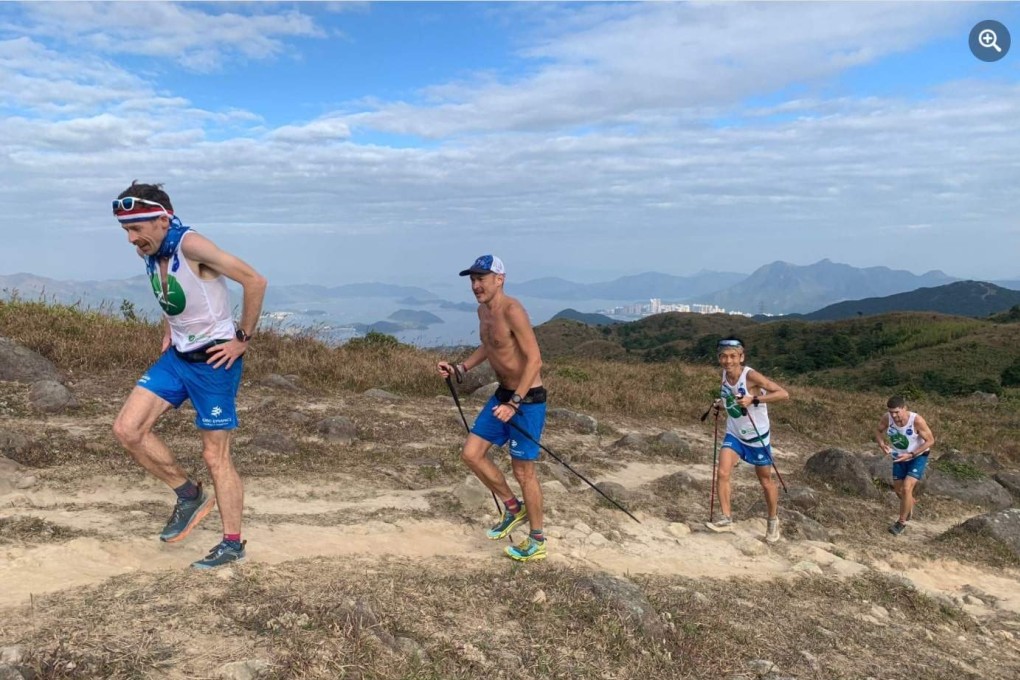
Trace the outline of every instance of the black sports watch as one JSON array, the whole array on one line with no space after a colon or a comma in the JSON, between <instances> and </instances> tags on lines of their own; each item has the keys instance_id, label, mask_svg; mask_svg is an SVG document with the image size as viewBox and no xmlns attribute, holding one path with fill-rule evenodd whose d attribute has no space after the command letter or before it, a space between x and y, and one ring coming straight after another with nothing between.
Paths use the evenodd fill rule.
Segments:
<instances>
[{"instance_id":1,"label":"black sports watch","mask_svg":"<svg viewBox=\"0 0 1020 680\"><path fill-rule=\"evenodd\" d=\"M521 396L515 393L511 397L509 403L514 406L519 406L523 401Z\"/></svg>"},{"instance_id":2,"label":"black sports watch","mask_svg":"<svg viewBox=\"0 0 1020 680\"><path fill-rule=\"evenodd\" d=\"M252 337L242 329L238 328L235 334L236 339L242 342L248 342Z\"/></svg>"}]
</instances>

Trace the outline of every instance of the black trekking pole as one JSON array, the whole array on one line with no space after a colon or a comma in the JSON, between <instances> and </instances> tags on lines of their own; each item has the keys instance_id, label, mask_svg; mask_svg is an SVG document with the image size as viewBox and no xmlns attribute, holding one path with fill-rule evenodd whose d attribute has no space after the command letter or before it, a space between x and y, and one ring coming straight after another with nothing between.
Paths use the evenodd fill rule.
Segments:
<instances>
[{"instance_id":1,"label":"black trekking pole","mask_svg":"<svg viewBox=\"0 0 1020 680\"><path fill-rule=\"evenodd\" d=\"M788 489L774 461L774 457L772 456L771 445L769 445L769 454L772 461L772 467L775 471L780 482L783 488L784 492L788 494ZM741 407L742 413L748 417L753 427L758 438L758 441L761 442L762 438L754 421L746 407Z\"/></svg>"},{"instance_id":2,"label":"black trekking pole","mask_svg":"<svg viewBox=\"0 0 1020 680\"><path fill-rule=\"evenodd\" d=\"M539 442L526 431L517 425L511 419L507 424L522 434L529 440L537 445L554 459L587 484L611 503L626 514L637 523L642 523L637 518L621 505L610 497L590 481L574 469L544 445Z\"/></svg>"},{"instance_id":3,"label":"black trekking pole","mask_svg":"<svg viewBox=\"0 0 1020 680\"><path fill-rule=\"evenodd\" d=\"M710 498L710 522L714 522L714 498L716 490L717 476L718 444L719 410L717 407L715 413L713 452L712 483Z\"/></svg>"},{"instance_id":4,"label":"black trekking pole","mask_svg":"<svg viewBox=\"0 0 1020 680\"><path fill-rule=\"evenodd\" d=\"M450 377L448 375L445 379L446 383L453 398L467 432L470 434L470 429L465 416L456 390ZM502 518L502 512L497 498L495 492L490 490L495 506L497 510L497 514ZM508 533L507 537L512 544L513 542L512 533Z\"/></svg>"}]
</instances>

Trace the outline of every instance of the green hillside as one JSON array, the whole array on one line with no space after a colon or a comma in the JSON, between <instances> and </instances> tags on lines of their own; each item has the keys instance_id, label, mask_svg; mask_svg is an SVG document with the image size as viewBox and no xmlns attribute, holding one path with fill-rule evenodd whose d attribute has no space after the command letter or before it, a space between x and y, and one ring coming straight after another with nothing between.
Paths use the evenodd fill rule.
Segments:
<instances>
[{"instance_id":1,"label":"green hillside","mask_svg":"<svg viewBox=\"0 0 1020 680\"><path fill-rule=\"evenodd\" d=\"M978 391L999 393L1005 388L1020 386L1020 348L1016 343L1020 313L1006 312L989 321L941 314L905 312L836 321L785 320L761 323L743 317L671 313L596 330L579 324L569 327L560 322L541 325L537 331L544 351L558 357L585 356L648 362L682 361L714 365L717 339L735 334L747 343L747 363L781 380L860 390L898 391L935 396L959 396ZM601 353L591 353L596 345Z\"/></svg>"}]
</instances>

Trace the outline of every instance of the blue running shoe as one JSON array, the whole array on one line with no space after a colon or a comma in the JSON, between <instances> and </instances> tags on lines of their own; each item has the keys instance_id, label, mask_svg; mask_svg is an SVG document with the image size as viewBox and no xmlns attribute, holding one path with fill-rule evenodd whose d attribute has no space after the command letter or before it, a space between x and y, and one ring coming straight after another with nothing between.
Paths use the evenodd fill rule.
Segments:
<instances>
[{"instance_id":1,"label":"blue running shoe","mask_svg":"<svg viewBox=\"0 0 1020 680\"><path fill-rule=\"evenodd\" d=\"M160 540L169 543L173 543L183 540L209 513L215 505L215 496L207 495L199 482L198 487L199 494L195 500L184 500L178 499L171 516L160 535Z\"/></svg>"},{"instance_id":2,"label":"blue running shoe","mask_svg":"<svg viewBox=\"0 0 1020 680\"><path fill-rule=\"evenodd\" d=\"M206 557L191 564L191 567L197 569L211 569L228 564L239 562L245 559L245 549L246 541L242 541L239 546L226 541L222 541L214 547Z\"/></svg>"},{"instance_id":3,"label":"blue running shoe","mask_svg":"<svg viewBox=\"0 0 1020 680\"><path fill-rule=\"evenodd\" d=\"M539 541L530 536L515 546L508 546L504 551L507 556L514 560L523 562L541 560L547 558L546 540Z\"/></svg>"},{"instance_id":4,"label":"blue running shoe","mask_svg":"<svg viewBox=\"0 0 1020 680\"><path fill-rule=\"evenodd\" d=\"M504 510L501 521L487 531L487 537L492 540L498 540L507 536L516 527L527 519L527 512L525 504L521 503L520 509L515 515L509 512Z\"/></svg>"}]
</instances>

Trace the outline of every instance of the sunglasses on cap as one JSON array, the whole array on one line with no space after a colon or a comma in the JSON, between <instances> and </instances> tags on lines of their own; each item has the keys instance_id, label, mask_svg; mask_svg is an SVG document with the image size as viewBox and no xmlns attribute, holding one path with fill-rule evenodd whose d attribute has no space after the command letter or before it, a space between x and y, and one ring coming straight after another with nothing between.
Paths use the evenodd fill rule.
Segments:
<instances>
[{"instance_id":1,"label":"sunglasses on cap","mask_svg":"<svg viewBox=\"0 0 1020 680\"><path fill-rule=\"evenodd\" d=\"M161 204L156 202L129 196L113 200L112 204L114 211L131 211L138 207L137 204L155 206L167 212L165 207Z\"/></svg>"},{"instance_id":2,"label":"sunglasses on cap","mask_svg":"<svg viewBox=\"0 0 1020 680\"><path fill-rule=\"evenodd\" d=\"M743 346L741 341L733 339L723 339L718 341L717 347L721 348L726 347L731 347L742 348Z\"/></svg>"}]
</instances>

